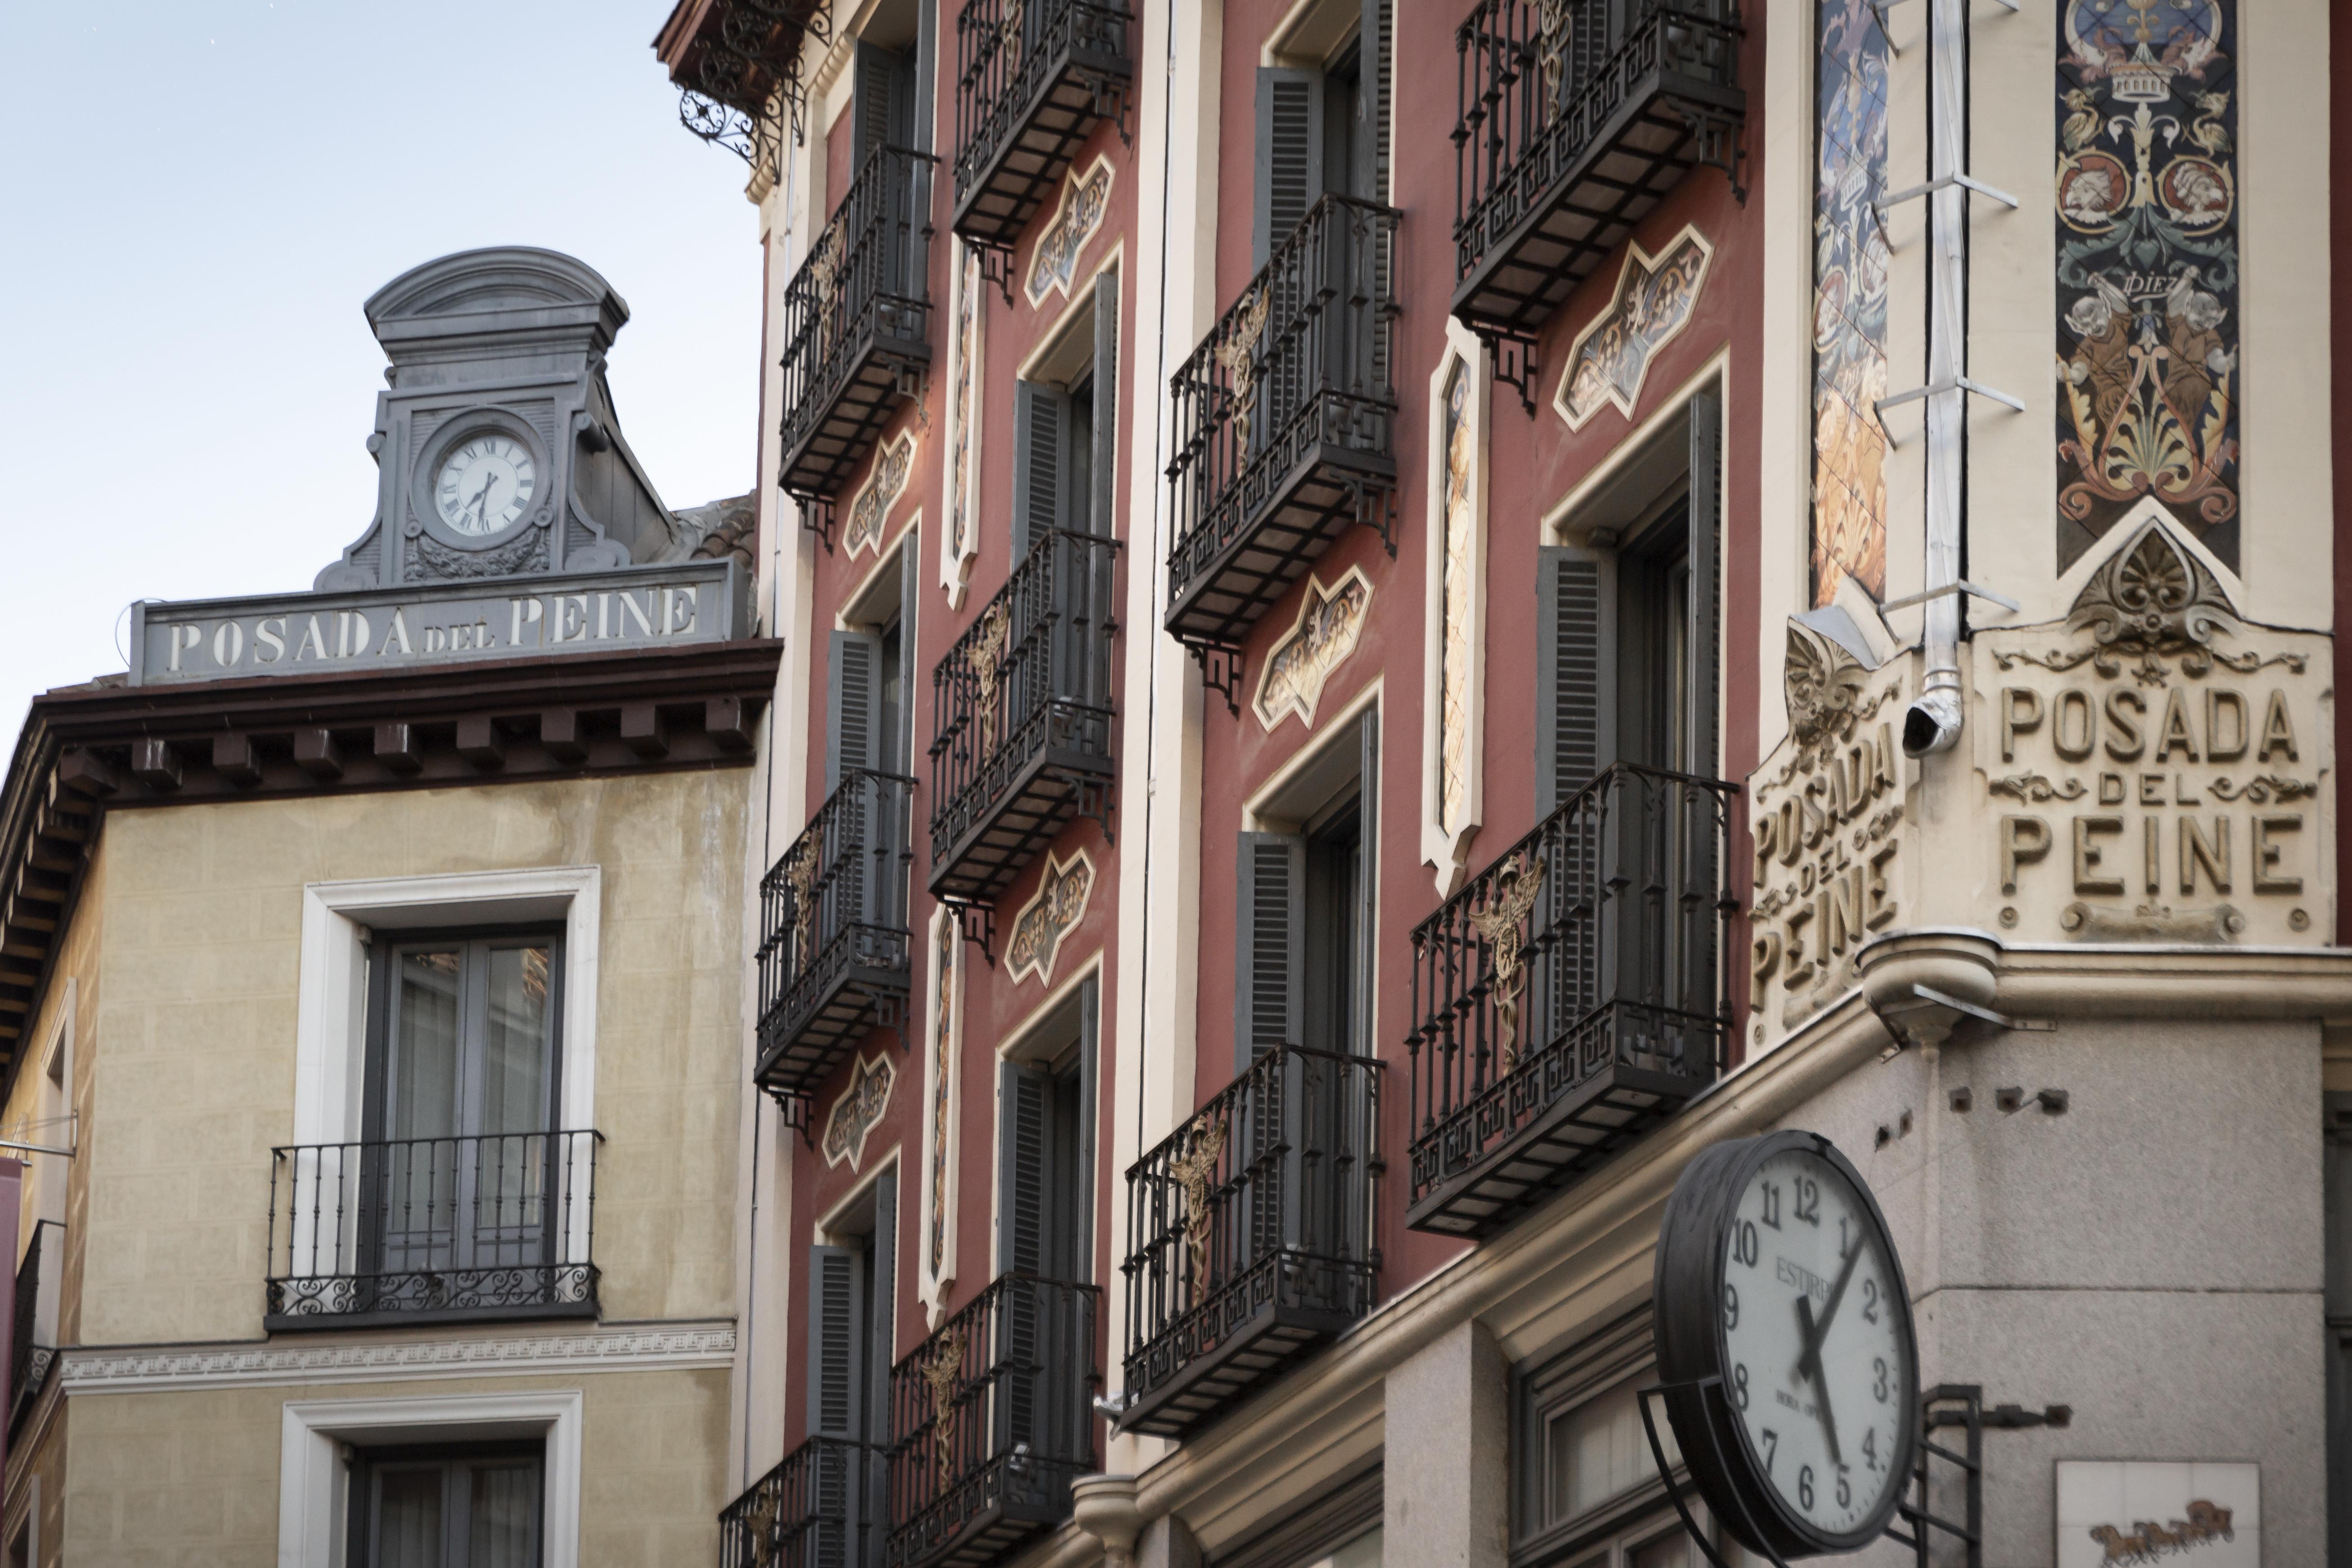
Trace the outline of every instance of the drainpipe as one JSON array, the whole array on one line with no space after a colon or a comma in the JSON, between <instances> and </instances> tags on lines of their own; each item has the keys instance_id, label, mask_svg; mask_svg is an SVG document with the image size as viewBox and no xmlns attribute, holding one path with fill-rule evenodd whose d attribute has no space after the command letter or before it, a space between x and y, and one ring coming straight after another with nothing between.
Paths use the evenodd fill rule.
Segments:
<instances>
[{"instance_id":1,"label":"drainpipe","mask_svg":"<svg viewBox=\"0 0 2352 1568\"><path fill-rule=\"evenodd\" d=\"M1967 190L1960 185L1965 110L1964 0L1928 0L1930 103L1929 313L1926 417L1925 677L1921 694L1906 714L1902 744L1916 758L1948 749L1958 741L1964 721L1958 647L1961 607L1960 550L1966 386L1964 363Z\"/></svg>"}]
</instances>

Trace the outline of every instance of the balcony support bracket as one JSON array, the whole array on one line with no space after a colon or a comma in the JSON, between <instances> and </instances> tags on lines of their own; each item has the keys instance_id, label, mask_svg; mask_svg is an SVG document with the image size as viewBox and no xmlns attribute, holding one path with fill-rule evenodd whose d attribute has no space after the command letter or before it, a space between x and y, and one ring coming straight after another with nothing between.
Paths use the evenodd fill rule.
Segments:
<instances>
[{"instance_id":1,"label":"balcony support bracket","mask_svg":"<svg viewBox=\"0 0 2352 1568\"><path fill-rule=\"evenodd\" d=\"M1014 303L1012 287L1013 251L1011 246L964 237L963 242L977 257L982 281L995 283L1006 306L1011 309Z\"/></svg>"},{"instance_id":2,"label":"balcony support bracket","mask_svg":"<svg viewBox=\"0 0 2352 1568\"><path fill-rule=\"evenodd\" d=\"M908 1031L908 1009L905 994L882 991L870 987L860 987L872 1008L876 1028L895 1029L903 1053L912 1049Z\"/></svg>"},{"instance_id":3,"label":"balcony support bracket","mask_svg":"<svg viewBox=\"0 0 2352 1568\"><path fill-rule=\"evenodd\" d=\"M1244 672L1244 654L1240 647L1216 644L1197 643L1191 645L1191 653L1201 668L1204 689L1221 693L1231 716L1238 717L1238 695Z\"/></svg>"},{"instance_id":4,"label":"balcony support bracket","mask_svg":"<svg viewBox=\"0 0 2352 1568\"><path fill-rule=\"evenodd\" d=\"M1475 334L1485 343L1492 358L1494 380L1517 389L1525 414L1532 419L1536 413L1536 388L1542 368L1537 357L1535 338L1502 331L1485 324L1469 322Z\"/></svg>"},{"instance_id":5,"label":"balcony support bracket","mask_svg":"<svg viewBox=\"0 0 2352 1568\"><path fill-rule=\"evenodd\" d=\"M1388 554L1393 561L1398 553L1394 534L1393 488L1385 482L1352 477L1346 483L1356 523L1379 532Z\"/></svg>"},{"instance_id":6,"label":"balcony support bracket","mask_svg":"<svg viewBox=\"0 0 2352 1568\"><path fill-rule=\"evenodd\" d=\"M803 526L818 536L828 554L833 553L835 524L835 510L832 499L827 496L788 492L798 504L801 510Z\"/></svg>"},{"instance_id":7,"label":"balcony support bracket","mask_svg":"<svg viewBox=\"0 0 2352 1568\"><path fill-rule=\"evenodd\" d=\"M941 902L957 921L960 934L963 940L979 947L985 961L992 969L996 965L992 949L995 921L994 906L989 903L971 903L942 898Z\"/></svg>"},{"instance_id":8,"label":"balcony support bracket","mask_svg":"<svg viewBox=\"0 0 2352 1568\"><path fill-rule=\"evenodd\" d=\"M1112 119L1116 114L1116 128L1123 145L1131 148L1133 144L1129 118L1128 77L1100 70L1088 70L1077 74L1077 79L1091 93L1093 112L1101 119Z\"/></svg>"},{"instance_id":9,"label":"balcony support bracket","mask_svg":"<svg viewBox=\"0 0 2352 1568\"><path fill-rule=\"evenodd\" d=\"M1744 116L1679 101L1673 107L1689 127L1696 143L1693 162L1725 172L1736 201L1744 207L1748 193L1741 176L1745 159Z\"/></svg>"},{"instance_id":10,"label":"balcony support bracket","mask_svg":"<svg viewBox=\"0 0 2352 1568\"><path fill-rule=\"evenodd\" d=\"M777 1106L785 1127L799 1131L805 1147L813 1151L814 1147L813 1129L814 1120L812 1098L804 1091L772 1089L766 1090Z\"/></svg>"},{"instance_id":11,"label":"balcony support bracket","mask_svg":"<svg viewBox=\"0 0 2352 1568\"><path fill-rule=\"evenodd\" d=\"M1074 815L1086 817L1095 822L1100 830L1107 845L1115 845L1116 840L1112 822L1112 783L1108 777L1087 773L1065 773L1060 775L1072 790L1076 803Z\"/></svg>"}]
</instances>

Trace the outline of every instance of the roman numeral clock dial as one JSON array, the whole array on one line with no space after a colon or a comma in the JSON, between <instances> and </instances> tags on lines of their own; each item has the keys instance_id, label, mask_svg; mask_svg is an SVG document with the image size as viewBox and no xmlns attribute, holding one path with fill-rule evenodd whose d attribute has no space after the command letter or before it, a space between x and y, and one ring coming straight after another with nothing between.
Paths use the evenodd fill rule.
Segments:
<instances>
[{"instance_id":1,"label":"roman numeral clock dial","mask_svg":"<svg viewBox=\"0 0 2352 1568\"><path fill-rule=\"evenodd\" d=\"M475 436L454 447L443 458L436 474L434 502L441 521L458 534L485 539L504 531L520 518L536 491L535 464L528 448L511 436L494 432Z\"/></svg>"},{"instance_id":2,"label":"roman numeral clock dial","mask_svg":"<svg viewBox=\"0 0 2352 1568\"><path fill-rule=\"evenodd\" d=\"M1824 1137L1790 1131L1716 1146L1694 1161L1678 1184L1661 1231L1656 1278L1659 1366L1677 1440L1715 1516L1747 1545L1791 1557L1855 1550L1883 1531L1911 1474L1919 1417L1916 1344L1906 1285L1884 1218L1859 1173Z\"/></svg>"}]
</instances>

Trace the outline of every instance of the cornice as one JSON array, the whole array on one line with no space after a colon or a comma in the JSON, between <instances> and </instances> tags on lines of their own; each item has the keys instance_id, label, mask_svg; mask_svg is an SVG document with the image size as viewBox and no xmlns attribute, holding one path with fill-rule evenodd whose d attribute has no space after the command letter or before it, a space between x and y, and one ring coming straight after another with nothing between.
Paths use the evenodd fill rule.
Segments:
<instances>
[{"instance_id":1,"label":"cornice","mask_svg":"<svg viewBox=\"0 0 2352 1568\"><path fill-rule=\"evenodd\" d=\"M419 1380L531 1373L725 1368L731 1365L737 1336L731 1321L689 1321L605 1326L584 1332L516 1333L418 1340L108 1348L70 1348L62 1352L58 1384L67 1398L98 1394L170 1392L199 1387L261 1386Z\"/></svg>"}]
</instances>

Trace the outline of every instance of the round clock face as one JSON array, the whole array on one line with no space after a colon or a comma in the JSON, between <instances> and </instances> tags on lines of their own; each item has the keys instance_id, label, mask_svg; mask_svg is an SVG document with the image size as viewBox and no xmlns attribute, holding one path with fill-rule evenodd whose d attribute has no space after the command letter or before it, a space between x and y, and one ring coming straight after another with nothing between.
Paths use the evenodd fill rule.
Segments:
<instances>
[{"instance_id":1,"label":"round clock face","mask_svg":"<svg viewBox=\"0 0 2352 1568\"><path fill-rule=\"evenodd\" d=\"M1717 1519L1752 1548L1763 1544L1789 1557L1858 1550L1883 1531L1910 1478L1919 1418L1916 1342L1903 1272L1878 1208L1858 1173L1828 1140L1809 1132L1786 1132L1716 1146L1694 1161L1678 1184L1661 1231L1655 1289L1660 1373L1680 1447Z\"/></svg>"},{"instance_id":2,"label":"round clock face","mask_svg":"<svg viewBox=\"0 0 2352 1568\"><path fill-rule=\"evenodd\" d=\"M464 441L444 456L435 479L435 506L442 521L452 530L466 536L485 538L502 532L519 519L537 490L535 467L530 450L509 435L488 431Z\"/></svg>"},{"instance_id":3,"label":"round clock face","mask_svg":"<svg viewBox=\"0 0 2352 1568\"><path fill-rule=\"evenodd\" d=\"M1907 1310L1899 1300L1903 1288L1874 1207L1841 1171L1816 1152L1791 1147L1769 1156L1747 1176L1724 1245L1722 1312L1726 1391L1765 1481L1786 1509L1823 1537L1843 1537L1882 1513L1880 1505L1909 1479L1896 1465L1908 1458L1916 1380Z\"/></svg>"}]
</instances>

